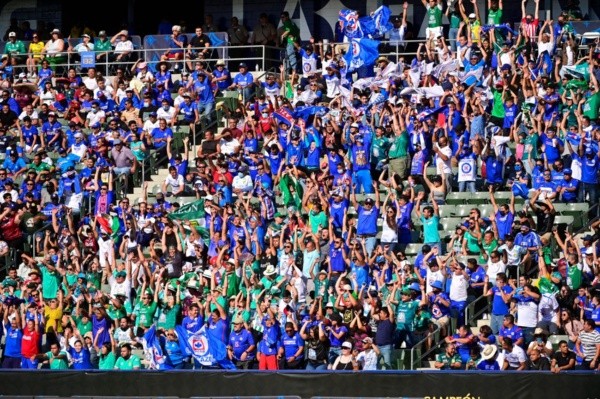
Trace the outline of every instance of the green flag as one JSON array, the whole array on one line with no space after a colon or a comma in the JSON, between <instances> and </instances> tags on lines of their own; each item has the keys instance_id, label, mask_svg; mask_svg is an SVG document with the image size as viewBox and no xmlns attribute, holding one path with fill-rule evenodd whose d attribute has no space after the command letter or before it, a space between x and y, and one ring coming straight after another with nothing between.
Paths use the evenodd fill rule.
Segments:
<instances>
[{"instance_id":1,"label":"green flag","mask_svg":"<svg viewBox=\"0 0 600 399\"><path fill-rule=\"evenodd\" d=\"M171 220L194 220L204 218L206 214L204 204L204 199L200 199L192 203L181 206L177 211L168 214L167 217Z\"/></svg>"},{"instance_id":2,"label":"green flag","mask_svg":"<svg viewBox=\"0 0 600 399\"><path fill-rule=\"evenodd\" d=\"M287 174L280 179L279 186L282 194L283 202L286 207L293 206L299 210L303 208L301 208L303 192L303 188L298 180Z\"/></svg>"},{"instance_id":3,"label":"green flag","mask_svg":"<svg viewBox=\"0 0 600 399\"><path fill-rule=\"evenodd\" d=\"M210 234L209 230L203 227L201 227L197 220L204 218L206 214L204 204L204 199L200 199L192 203L181 206L177 211L168 214L167 217L171 220L186 220L190 222L190 227L195 229L200 235L205 242L210 238Z\"/></svg>"},{"instance_id":4,"label":"green flag","mask_svg":"<svg viewBox=\"0 0 600 399\"><path fill-rule=\"evenodd\" d=\"M564 77L564 73L572 75L576 79L584 80L589 82L590 78L589 73L589 65L587 62L583 62L583 63L572 66L563 66L560 72L560 77Z\"/></svg>"},{"instance_id":5,"label":"green flag","mask_svg":"<svg viewBox=\"0 0 600 399\"><path fill-rule=\"evenodd\" d=\"M292 100L294 96L294 91L292 85L293 84L289 81L286 81L285 84L285 97L290 100Z\"/></svg>"}]
</instances>

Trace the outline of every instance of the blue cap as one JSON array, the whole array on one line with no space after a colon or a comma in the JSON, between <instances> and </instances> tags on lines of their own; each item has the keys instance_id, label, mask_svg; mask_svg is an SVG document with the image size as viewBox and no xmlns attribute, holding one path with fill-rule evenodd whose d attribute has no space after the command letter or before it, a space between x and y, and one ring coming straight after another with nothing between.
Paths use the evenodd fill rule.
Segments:
<instances>
[{"instance_id":1,"label":"blue cap","mask_svg":"<svg viewBox=\"0 0 600 399\"><path fill-rule=\"evenodd\" d=\"M95 123L91 126L93 130L94 129L102 127L100 126L102 125L98 122Z\"/></svg>"},{"instance_id":2,"label":"blue cap","mask_svg":"<svg viewBox=\"0 0 600 399\"><path fill-rule=\"evenodd\" d=\"M438 289L443 290L443 285L441 281L439 280L435 280L437 281L433 281L430 285L433 289L434 288Z\"/></svg>"},{"instance_id":3,"label":"blue cap","mask_svg":"<svg viewBox=\"0 0 600 399\"><path fill-rule=\"evenodd\" d=\"M571 175L572 174L572 170L569 168L565 168L563 171L564 175L565 174Z\"/></svg>"},{"instance_id":4,"label":"blue cap","mask_svg":"<svg viewBox=\"0 0 600 399\"><path fill-rule=\"evenodd\" d=\"M414 282L409 285L409 289L411 290L420 292L421 290L420 285L418 283Z\"/></svg>"}]
</instances>

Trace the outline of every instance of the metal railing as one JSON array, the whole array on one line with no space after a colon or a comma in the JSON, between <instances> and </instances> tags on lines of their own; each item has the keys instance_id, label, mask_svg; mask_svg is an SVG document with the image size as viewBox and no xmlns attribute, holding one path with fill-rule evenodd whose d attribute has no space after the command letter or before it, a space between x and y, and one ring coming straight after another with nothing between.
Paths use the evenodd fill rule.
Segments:
<instances>
[{"instance_id":1,"label":"metal railing","mask_svg":"<svg viewBox=\"0 0 600 399\"><path fill-rule=\"evenodd\" d=\"M151 71L155 71L160 59L154 59L152 54L175 50L171 48L155 48L149 49L139 48L133 50L126 61L114 61L114 56L119 54L115 50L105 51L94 51L95 54L108 54L100 60L95 60L93 67L105 76L110 76L115 68L119 66L130 70L138 60L146 61ZM235 57L229 56L223 59L227 63L231 63L234 67L243 62L258 65L258 70L265 71L270 64L281 63L283 59L282 54L285 50L277 47L258 45L249 45L241 47L235 47L240 55ZM71 68L79 69L83 67L80 58L81 54L74 52L64 52L57 58L64 59L64 62L53 62L49 63L57 76L62 76ZM204 61L210 64L214 63L221 58L205 58L191 57L185 51L182 58L177 60L171 59L166 62L183 67L176 70L184 71L186 66L198 61ZM16 72L29 70L27 64L20 63L13 66ZM22 54L13 54L17 57L33 57L32 52ZM213 50L225 49L232 50L231 46L214 46ZM36 66L36 70L40 68L41 59ZM51 61L51 58L44 58Z\"/></svg>"},{"instance_id":2,"label":"metal railing","mask_svg":"<svg viewBox=\"0 0 600 399\"><path fill-rule=\"evenodd\" d=\"M473 323L477 318L485 313L489 313L490 303L489 305L488 297L484 294L483 294L470 303L465 307L465 325L469 326L474 325ZM479 311L475 312L475 308L478 303L483 302L481 301L485 301L485 305Z\"/></svg>"},{"instance_id":3,"label":"metal railing","mask_svg":"<svg viewBox=\"0 0 600 399\"><path fill-rule=\"evenodd\" d=\"M221 50L228 50L219 52L228 55L223 58L226 63L232 63L235 67L239 63L244 62L258 65L261 72L269 69L269 65L283 63L287 60L285 48L272 46L256 45L246 45L244 46L211 46L211 54L216 54ZM113 67L120 66L130 69L140 59L146 60L153 71L160 60L156 58L156 54L161 54L168 51L182 50L178 48L145 48L137 45L131 52L128 61L115 61L114 56L119 54L115 50L103 51L92 51L96 54L107 54L100 60L95 60L94 67L106 76L110 76ZM400 42L381 41L382 49L380 55L391 57L410 55L414 55L417 53L404 51L406 47L412 44L426 43L425 39L413 39ZM65 58L65 63L51 63L52 67L62 72L66 72L69 68L81 68L80 53L73 51L65 51L59 54L59 58ZM221 58L216 57L206 58L189 57L188 52L184 50L182 59L176 60L170 60L166 62L188 64L198 60L202 60L212 64ZM323 44L323 51L330 47L347 48L349 43L330 43ZM28 69L27 64L18 64L13 67L19 71ZM18 57L29 57L39 56L31 53L13 54ZM231 53L244 54L241 56L231 56ZM39 62L36 67L39 68Z\"/></svg>"},{"instance_id":4,"label":"metal railing","mask_svg":"<svg viewBox=\"0 0 600 399\"><path fill-rule=\"evenodd\" d=\"M435 324L435 330L421 340L416 343L409 349L400 349L399 352L410 353L410 358L409 369L414 370L421 366L424 359L425 359L431 354L439 348L445 341L442 339L440 339L441 327ZM431 335L433 335L431 347L424 352L417 356L417 351L421 350L424 344L429 340Z\"/></svg>"}]
</instances>

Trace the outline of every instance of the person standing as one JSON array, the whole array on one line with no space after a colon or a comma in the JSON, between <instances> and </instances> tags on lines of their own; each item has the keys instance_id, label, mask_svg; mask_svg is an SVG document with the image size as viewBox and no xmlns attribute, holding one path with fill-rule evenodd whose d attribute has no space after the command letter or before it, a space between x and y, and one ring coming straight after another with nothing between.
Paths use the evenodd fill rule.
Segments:
<instances>
[{"instance_id":1,"label":"person standing","mask_svg":"<svg viewBox=\"0 0 600 399\"><path fill-rule=\"evenodd\" d=\"M279 361L279 369L304 369L304 353L305 343L297 329L295 322L287 322L285 325L285 334L282 334L279 352L277 357Z\"/></svg>"},{"instance_id":2,"label":"person standing","mask_svg":"<svg viewBox=\"0 0 600 399\"><path fill-rule=\"evenodd\" d=\"M442 0L429 0L428 2L425 0L421 0L426 9L427 17L426 15L427 20L426 37L428 40L432 38L436 38L443 35L442 28L442 15L443 9L442 4Z\"/></svg>"},{"instance_id":3,"label":"person standing","mask_svg":"<svg viewBox=\"0 0 600 399\"><path fill-rule=\"evenodd\" d=\"M286 56L288 60L288 66L290 71L297 71L298 65L294 42L295 44L300 38L300 31L296 24L291 20L288 12L284 11L281 15L281 19L283 31L280 38L281 42L285 43Z\"/></svg>"},{"instance_id":4,"label":"person standing","mask_svg":"<svg viewBox=\"0 0 600 399\"><path fill-rule=\"evenodd\" d=\"M584 321L583 330L580 332L576 342L575 351L583 360L579 369L586 370L593 370L595 369L600 370L600 366L599 362L600 356L600 333L595 330L595 324L593 320L589 319Z\"/></svg>"},{"instance_id":5,"label":"person standing","mask_svg":"<svg viewBox=\"0 0 600 399\"><path fill-rule=\"evenodd\" d=\"M275 28L268 20L267 14L262 13L259 18L259 23L254 27L252 35L251 42L254 45L274 46L277 33Z\"/></svg>"},{"instance_id":6,"label":"person standing","mask_svg":"<svg viewBox=\"0 0 600 399\"><path fill-rule=\"evenodd\" d=\"M12 304L10 306L5 303L2 305L4 330L6 334L3 355L2 368L9 369L16 369L21 368L22 339L23 333L21 327L21 319L19 314Z\"/></svg>"}]
</instances>

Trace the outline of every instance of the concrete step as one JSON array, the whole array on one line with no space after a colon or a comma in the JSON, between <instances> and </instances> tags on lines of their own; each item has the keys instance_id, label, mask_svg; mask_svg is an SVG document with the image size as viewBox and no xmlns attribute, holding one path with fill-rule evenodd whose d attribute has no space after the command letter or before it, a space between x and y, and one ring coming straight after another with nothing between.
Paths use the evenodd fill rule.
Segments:
<instances>
[{"instance_id":1,"label":"concrete step","mask_svg":"<svg viewBox=\"0 0 600 399\"><path fill-rule=\"evenodd\" d=\"M481 319L477 320L477 332L478 332L480 328L484 325L485 325L489 326L491 322L489 319L485 320L484 319Z\"/></svg>"}]
</instances>

